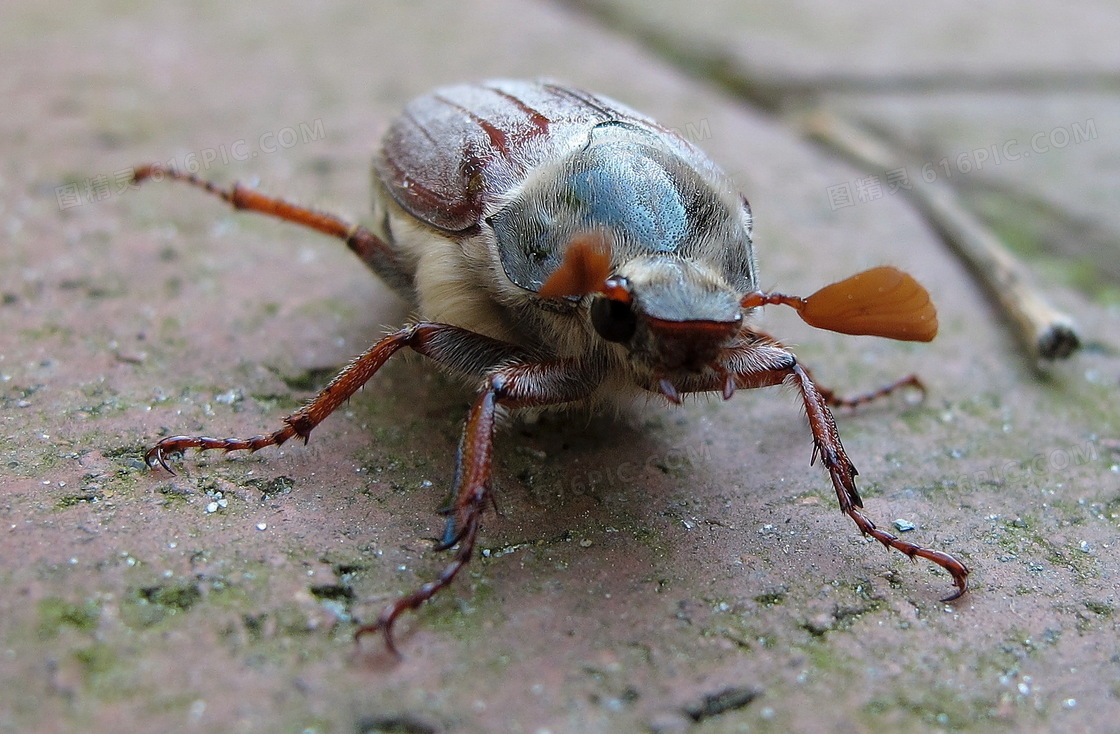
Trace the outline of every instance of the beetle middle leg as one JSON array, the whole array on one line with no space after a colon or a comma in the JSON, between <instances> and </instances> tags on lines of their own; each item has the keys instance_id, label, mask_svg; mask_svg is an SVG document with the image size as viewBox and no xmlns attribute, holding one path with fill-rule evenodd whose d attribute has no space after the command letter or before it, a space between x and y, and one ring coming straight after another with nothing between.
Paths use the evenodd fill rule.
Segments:
<instances>
[{"instance_id":1,"label":"beetle middle leg","mask_svg":"<svg viewBox=\"0 0 1120 734\"><path fill-rule=\"evenodd\" d=\"M911 374L873 390L861 394L846 396L839 395L833 390L817 385L817 391L828 406L841 408L852 408L872 402L888 396L905 388L917 390L922 400L927 392L925 386L917 375Z\"/></svg>"},{"instance_id":2,"label":"beetle middle leg","mask_svg":"<svg viewBox=\"0 0 1120 734\"><path fill-rule=\"evenodd\" d=\"M372 270L397 292L407 296L412 292L413 279L393 249L366 227L353 224L335 215L292 203L279 198L266 195L236 183L228 189L191 173L158 164L151 164L134 168L133 181L137 184L149 179L157 181L164 177L192 185L220 198L236 209L257 212L310 228L341 240Z\"/></svg>"},{"instance_id":3,"label":"beetle middle leg","mask_svg":"<svg viewBox=\"0 0 1120 734\"><path fill-rule=\"evenodd\" d=\"M166 459L169 454L180 454L189 449L234 451L243 450L254 452L269 446L278 446L297 436L306 442L312 430L368 381L392 355L406 346L459 373L481 377L495 366L512 361L525 361L528 355L520 347L451 325L429 322L420 322L388 335L350 363L313 399L298 411L283 419L285 425L273 433L244 439L177 436L162 439L146 453L146 461L151 467L157 463L165 469L171 471Z\"/></svg>"},{"instance_id":4,"label":"beetle middle leg","mask_svg":"<svg viewBox=\"0 0 1120 734\"><path fill-rule=\"evenodd\" d=\"M828 406L836 408L854 408L889 396L905 388L916 390L923 400L926 394L926 389L924 384L916 374L910 374L873 390L860 394L845 396L840 395L835 391L817 384L808 368L802 367L811 380L813 380L817 391Z\"/></svg>"},{"instance_id":5,"label":"beetle middle leg","mask_svg":"<svg viewBox=\"0 0 1120 734\"><path fill-rule=\"evenodd\" d=\"M380 630L390 651L399 656L392 637L392 626L401 613L418 607L450 583L471 558L483 509L492 501L491 476L494 428L498 407L512 409L552 405L579 400L591 394L602 380L601 368L582 360L570 359L536 362L520 347L448 324L421 322L388 335L350 363L315 398L297 412L284 419L285 426L271 434L245 439L221 439L180 436L163 439L145 455L149 465L158 463L170 472L165 455L190 449L255 450L281 444L297 435L307 441L311 431L374 375L390 357L405 346L456 372L483 378L485 384L468 417L458 451L453 491L455 498L446 532L438 548L445 550L458 546L452 561L437 578L386 607L375 623L357 629L356 636Z\"/></svg>"}]
</instances>

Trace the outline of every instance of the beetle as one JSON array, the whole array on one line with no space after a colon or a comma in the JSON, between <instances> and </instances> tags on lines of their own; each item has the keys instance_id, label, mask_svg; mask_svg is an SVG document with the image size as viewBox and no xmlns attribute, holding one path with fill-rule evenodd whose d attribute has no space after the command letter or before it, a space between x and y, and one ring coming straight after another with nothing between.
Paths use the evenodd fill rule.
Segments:
<instances>
[{"instance_id":1,"label":"beetle","mask_svg":"<svg viewBox=\"0 0 1120 734\"><path fill-rule=\"evenodd\" d=\"M455 552L438 577L394 601L355 635L380 632L389 651L399 655L392 633L396 620L449 585L472 556L484 510L492 501L493 435L502 412L571 407L595 409L652 394L678 405L683 394L716 392L728 400L736 390L788 384L797 389L804 406L815 449L833 483L841 508L864 534L913 558L923 557L951 573L957 599L967 591L968 567L949 554L915 545L879 528L863 514L853 466L841 443L829 406L857 405L904 386L923 387L913 375L863 397L845 399L819 387L787 347L749 324L756 309L767 304L791 305L812 326L845 333L929 342L937 332L936 312L927 291L907 274L887 266L865 271L803 298L759 291L749 205L723 172L693 144L648 117L614 100L557 83L501 80L441 88L412 102L388 129L373 163L373 222L369 228L235 184L227 189L175 168L153 165L136 168L134 180L169 178L200 187L235 207L293 222L341 239L373 271L416 308L422 319L387 335L346 366L320 393L270 434L240 440L178 435L162 439L146 453L147 463L171 471L167 457L189 450L254 451L308 435L401 348L410 348L472 383L477 391L460 439L446 526L437 548Z\"/></svg>"}]
</instances>

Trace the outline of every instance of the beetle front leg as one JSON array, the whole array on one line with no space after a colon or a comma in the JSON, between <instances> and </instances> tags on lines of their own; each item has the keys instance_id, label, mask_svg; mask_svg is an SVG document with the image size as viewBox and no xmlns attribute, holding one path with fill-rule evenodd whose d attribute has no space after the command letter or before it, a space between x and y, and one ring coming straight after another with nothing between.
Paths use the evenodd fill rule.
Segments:
<instances>
[{"instance_id":1,"label":"beetle front leg","mask_svg":"<svg viewBox=\"0 0 1120 734\"><path fill-rule=\"evenodd\" d=\"M952 601L966 593L969 568L949 554L915 545L879 528L860 511L863 506L855 481L857 471L844 450L832 414L828 407L830 401L815 385L809 373L781 344L764 334L745 330L741 335L741 343L727 350L719 362L719 369L709 379L685 384L682 391L713 391L721 389L721 373L732 377L737 388L749 389L776 385L791 381L795 383L802 397L814 442L813 460L820 456L835 488L841 509L854 521L861 532L872 537L887 547L896 549L911 558L922 557L945 569L953 578L958 591L941 601ZM904 379L895 385L909 384L909 379ZM656 392L657 388L652 385L648 388Z\"/></svg>"},{"instance_id":2,"label":"beetle front leg","mask_svg":"<svg viewBox=\"0 0 1120 734\"><path fill-rule=\"evenodd\" d=\"M355 632L355 640L368 633L381 632L387 649L396 657L401 657L392 635L393 625L403 612L417 608L451 583L472 557L482 513L493 498L491 485L494 429L497 407L516 408L544 406L574 401L589 395L599 383L596 375L584 364L571 359L552 362L520 364L497 369L486 381L486 385L471 409L460 442L455 473L454 500L445 534L436 550L445 550L457 546L452 560L436 578L385 607L375 622L361 627Z\"/></svg>"},{"instance_id":3,"label":"beetle front leg","mask_svg":"<svg viewBox=\"0 0 1120 734\"><path fill-rule=\"evenodd\" d=\"M457 546L452 560L434 580L425 583L413 592L401 597L384 609L374 623L359 627L355 632L355 640L368 633L380 631L387 649L397 658L402 657L393 639L392 628L400 614L418 607L450 584L472 557L482 513L491 495L492 443L496 398L494 389L488 387L475 403L462 435L458 455L457 486L453 489L456 499L443 541L437 546L437 550L445 550ZM464 451L468 446L471 450L466 455Z\"/></svg>"},{"instance_id":4,"label":"beetle front leg","mask_svg":"<svg viewBox=\"0 0 1120 734\"><path fill-rule=\"evenodd\" d=\"M814 437L814 458L819 455L829 473L837 494L842 511L852 519L863 534L870 536L887 547L896 549L911 558L922 557L942 567L952 575L957 592L941 600L947 602L960 598L967 590L967 577L970 571L964 564L949 554L915 545L879 528L860 511L862 506L854 480L857 472L842 446L834 420L823 397L804 368L795 363L790 369L790 373L803 399L809 424Z\"/></svg>"}]
</instances>

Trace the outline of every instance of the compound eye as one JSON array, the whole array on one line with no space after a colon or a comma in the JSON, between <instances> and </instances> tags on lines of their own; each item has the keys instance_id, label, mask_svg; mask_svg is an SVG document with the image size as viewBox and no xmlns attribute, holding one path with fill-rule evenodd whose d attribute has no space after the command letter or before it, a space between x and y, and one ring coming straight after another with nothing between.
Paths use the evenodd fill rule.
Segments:
<instances>
[{"instance_id":1,"label":"compound eye","mask_svg":"<svg viewBox=\"0 0 1120 734\"><path fill-rule=\"evenodd\" d=\"M619 343L628 341L635 333L637 325L637 317L631 307L630 303L605 297L597 297L592 302L590 309L590 315L592 324L597 333L605 340Z\"/></svg>"}]
</instances>

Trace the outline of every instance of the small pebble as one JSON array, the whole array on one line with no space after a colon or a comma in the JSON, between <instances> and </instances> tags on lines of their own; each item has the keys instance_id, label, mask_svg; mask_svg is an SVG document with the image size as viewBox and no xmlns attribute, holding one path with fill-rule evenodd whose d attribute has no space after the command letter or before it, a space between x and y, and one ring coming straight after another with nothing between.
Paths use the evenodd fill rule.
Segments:
<instances>
[{"instance_id":1,"label":"small pebble","mask_svg":"<svg viewBox=\"0 0 1120 734\"><path fill-rule=\"evenodd\" d=\"M894 527L900 532L907 532L915 529L916 525L904 519L897 519L893 521Z\"/></svg>"}]
</instances>

